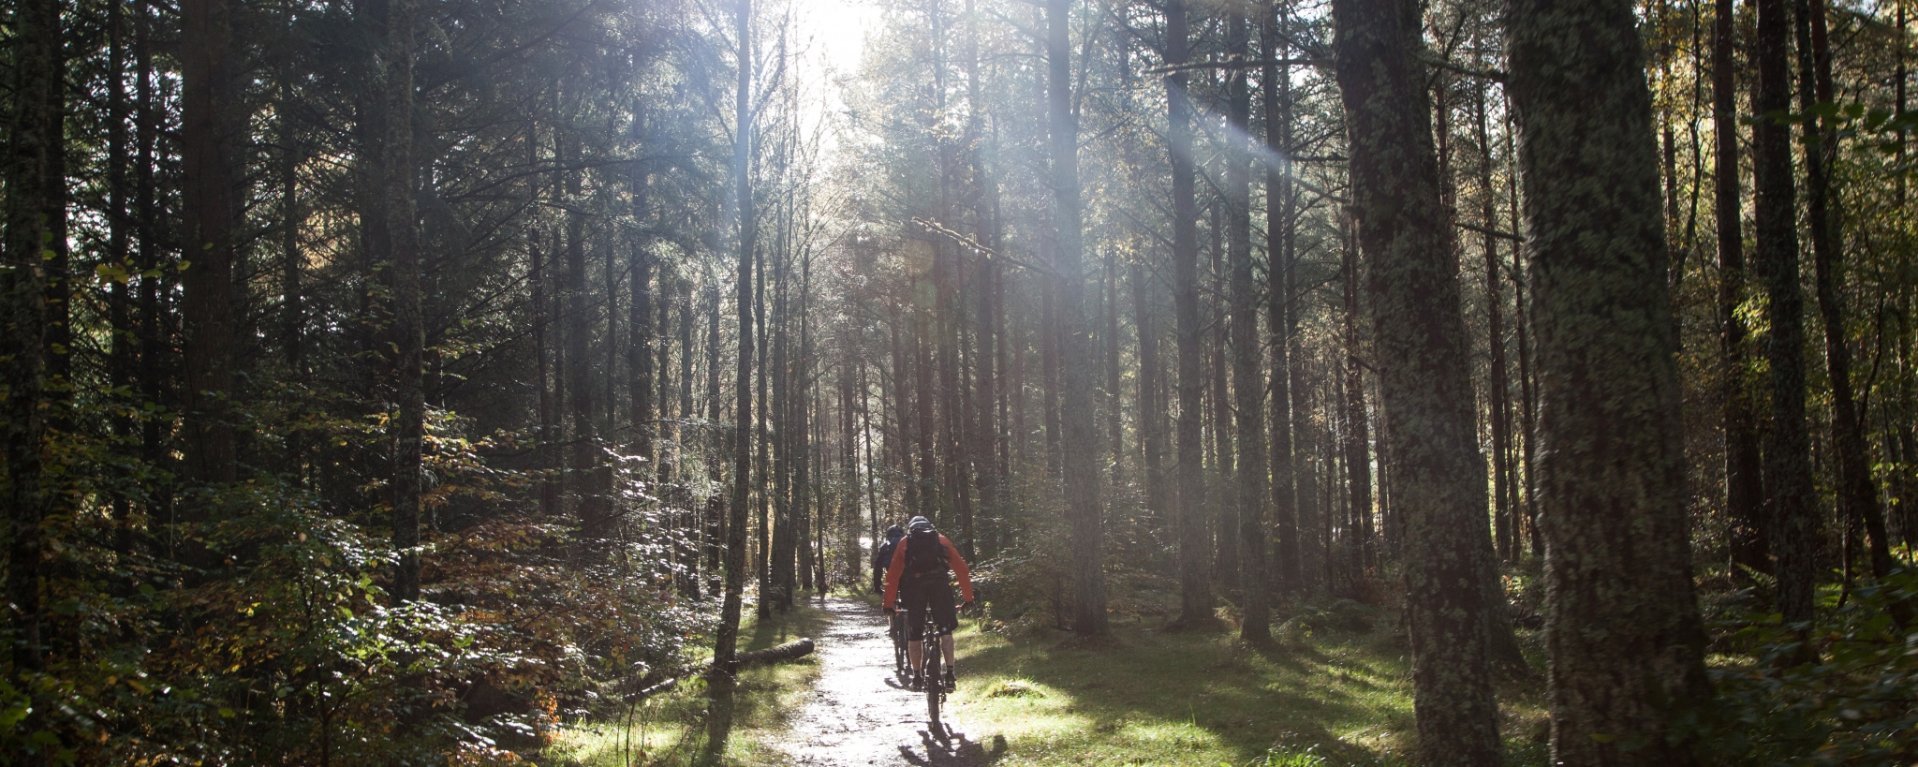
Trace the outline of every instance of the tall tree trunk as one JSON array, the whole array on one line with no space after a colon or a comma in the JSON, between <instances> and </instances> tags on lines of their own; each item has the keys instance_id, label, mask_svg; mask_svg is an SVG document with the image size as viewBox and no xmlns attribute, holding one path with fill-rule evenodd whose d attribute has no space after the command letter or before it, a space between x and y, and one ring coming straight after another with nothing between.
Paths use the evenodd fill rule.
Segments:
<instances>
[{"instance_id":1,"label":"tall tree trunk","mask_svg":"<svg viewBox=\"0 0 1918 767\"><path fill-rule=\"evenodd\" d=\"M1214 472L1210 479L1215 484L1208 496L1213 497L1216 516L1213 527L1214 553L1213 579L1229 592L1239 581L1239 512L1234 481L1233 427L1228 389L1228 314L1226 304L1227 282L1225 234L1229 228L1226 202L1220 198L1212 206L1211 284L1201 292L1207 297L1204 326L1208 331L1203 347L1206 351L1206 372L1209 391L1206 400L1211 446L1210 459Z\"/></svg>"},{"instance_id":2,"label":"tall tree trunk","mask_svg":"<svg viewBox=\"0 0 1918 767\"><path fill-rule=\"evenodd\" d=\"M1150 297L1153 292L1142 263L1136 261L1132 264L1130 278L1134 304L1134 324L1138 339L1138 397L1140 417L1138 425L1145 485L1145 503L1150 525L1162 525L1167 521L1168 507L1166 480L1163 461L1167 442L1161 415L1166 408L1158 374L1161 364L1158 331L1154 321L1155 315Z\"/></svg>"},{"instance_id":3,"label":"tall tree trunk","mask_svg":"<svg viewBox=\"0 0 1918 767\"><path fill-rule=\"evenodd\" d=\"M1172 70L1165 75L1169 117L1168 142L1172 177L1173 229L1172 253L1178 354L1179 418L1177 427L1178 515L1179 566L1181 587L1180 624L1196 626L1212 619L1212 596L1206 573L1206 505L1201 423L1203 418L1202 400L1205 383L1198 300L1196 207L1194 197L1195 177L1191 128L1192 110L1185 71L1179 68L1188 58L1187 0L1169 0L1166 5L1165 62Z\"/></svg>"},{"instance_id":4,"label":"tall tree trunk","mask_svg":"<svg viewBox=\"0 0 1918 767\"><path fill-rule=\"evenodd\" d=\"M303 279L304 254L300 245L299 165L305 157L295 122L296 99L294 90L296 58L291 50L280 54L275 114L279 185L281 297L280 338L284 360L292 383L303 385L307 383L305 339L306 312ZM305 476L306 448L304 436L296 429L286 433L286 464L297 482ZM292 18L289 10L286 34L291 35Z\"/></svg>"},{"instance_id":5,"label":"tall tree trunk","mask_svg":"<svg viewBox=\"0 0 1918 767\"><path fill-rule=\"evenodd\" d=\"M788 235L784 227L774 232L772 251L778 254L778 263L773 272L777 284L769 325L775 330L770 338L773 348L769 379L772 397L768 404L773 438L768 444L773 450L773 510L768 578L772 590L762 593L762 600L781 612L792 606L792 593L795 587L795 551L793 494L794 454L792 437L797 433L794 402L798 396L792 368L790 344L793 334L793 312L789 311L792 282L789 266L791 255L786 249ZM788 203L773 203L776 208Z\"/></svg>"},{"instance_id":6,"label":"tall tree trunk","mask_svg":"<svg viewBox=\"0 0 1918 767\"><path fill-rule=\"evenodd\" d=\"M1719 273L1718 308L1721 329L1722 423L1725 445L1725 490L1732 563L1754 572L1769 572L1767 526L1762 514L1763 494L1756 410L1748 374L1748 331L1739 310L1745 300L1745 263L1742 228L1737 97L1735 75L1736 17L1733 0L1715 0L1712 70L1716 184L1714 193Z\"/></svg>"},{"instance_id":7,"label":"tall tree trunk","mask_svg":"<svg viewBox=\"0 0 1918 767\"><path fill-rule=\"evenodd\" d=\"M707 311L705 387L705 418L709 433L714 435L709 447L710 455L709 464L718 467L726 461L723 451L737 448L728 440L737 438L738 426L721 434L719 427L722 411L720 379L722 366L721 331L722 299L718 279L709 279L705 287ZM715 492L708 503L708 518L703 542L709 589L723 590L720 581L726 576L722 572L730 546L730 510L734 495Z\"/></svg>"},{"instance_id":8,"label":"tall tree trunk","mask_svg":"<svg viewBox=\"0 0 1918 767\"><path fill-rule=\"evenodd\" d=\"M682 593L692 599L701 601L703 592L701 577L705 523L699 510L693 504L693 494L683 475L687 461L686 438L687 427L695 424L698 418L693 400L694 372L693 367L696 311L693 296L693 278L683 270L677 278L679 319L678 328L679 370L678 383L679 405L673 448L677 464L675 496L684 509L686 524L679 544L682 548Z\"/></svg>"},{"instance_id":9,"label":"tall tree trunk","mask_svg":"<svg viewBox=\"0 0 1918 767\"><path fill-rule=\"evenodd\" d=\"M134 51L136 116L135 121L135 188L134 214L138 235L135 263L141 276L137 305L139 320L138 379L142 406L163 407L171 403L162 366L168 351L161 299L163 276L159 243L159 213L156 152L159 137L160 109L156 107L155 76L153 61L153 16L149 0L137 0ZM140 437L142 462L157 469L170 468L162 418L144 417ZM155 483L145 510L150 521L172 521L171 489L166 483Z\"/></svg>"},{"instance_id":10,"label":"tall tree trunk","mask_svg":"<svg viewBox=\"0 0 1918 767\"><path fill-rule=\"evenodd\" d=\"M1125 485L1124 461L1123 416L1121 389L1121 368L1118 281L1116 255L1109 253L1102 258L1105 275L1105 299L1103 303L1105 321L1103 337L1105 372L1105 395L1108 445L1111 464L1111 484L1115 489Z\"/></svg>"},{"instance_id":11,"label":"tall tree trunk","mask_svg":"<svg viewBox=\"0 0 1918 767\"><path fill-rule=\"evenodd\" d=\"M655 335L653 277L655 261L650 242L642 241L631 244L627 265L631 296L628 315L628 364L630 377L628 381L629 419L632 433L630 446L649 470L657 457L655 449L655 425L658 421L654 399L655 369L651 346ZM650 175L643 170L635 174L633 185L635 214L643 218L648 215ZM614 290L609 283L609 294Z\"/></svg>"},{"instance_id":12,"label":"tall tree trunk","mask_svg":"<svg viewBox=\"0 0 1918 767\"><path fill-rule=\"evenodd\" d=\"M1428 765L1496 765L1501 760L1488 654L1488 619L1492 554L1484 523L1486 496L1473 423L1468 346L1456 274L1455 242L1434 150L1422 55L1419 4L1411 0L1333 0L1338 79L1347 115L1354 203L1361 214L1359 234L1368 262L1384 406L1392 419L1388 457L1395 485L1391 494L1407 522L1405 573L1420 763Z\"/></svg>"},{"instance_id":13,"label":"tall tree trunk","mask_svg":"<svg viewBox=\"0 0 1918 767\"><path fill-rule=\"evenodd\" d=\"M128 188L130 110L125 80L127 40L126 2L114 2L107 8L108 56L105 86L108 90L107 123L107 207L105 214L109 234L104 262L124 276L136 271L130 255ZM125 394L133 385L135 329L132 320L129 278L122 276L108 284L108 327L111 334L108 355L108 379L116 406L135 404ZM128 488L110 491L110 516L113 526L113 550L122 557L132 554L133 529L132 522L133 493ZM121 407L109 420L112 453L117 461L133 458L132 446L137 444L131 408Z\"/></svg>"},{"instance_id":14,"label":"tall tree trunk","mask_svg":"<svg viewBox=\"0 0 1918 767\"><path fill-rule=\"evenodd\" d=\"M1221 536L1237 536L1241 555L1238 587L1241 592L1242 617L1241 636L1248 642L1262 643L1270 640L1266 563L1267 543L1265 510L1269 502L1267 486L1264 415L1264 381L1260 369L1261 355L1259 305L1253 274L1251 234L1251 177L1250 96L1245 68L1231 71L1227 88L1231 143L1225 156L1227 162L1226 187L1229 236L1229 286L1232 368L1238 456L1236 482L1239 530L1220 530ZM1227 20L1227 54L1249 57L1249 23L1244 13L1233 13Z\"/></svg>"},{"instance_id":15,"label":"tall tree trunk","mask_svg":"<svg viewBox=\"0 0 1918 767\"><path fill-rule=\"evenodd\" d=\"M244 57L233 42L233 0L186 0L182 6L181 71L183 90L180 135L182 194L186 214L183 257L192 267L185 270L181 307L184 327L185 387L182 405L186 478L196 484L227 483L236 479L237 455L233 408L235 347L237 343L234 267L239 250L247 138L244 91ZM64 306L64 298L49 309L58 313Z\"/></svg>"},{"instance_id":16,"label":"tall tree trunk","mask_svg":"<svg viewBox=\"0 0 1918 767\"><path fill-rule=\"evenodd\" d=\"M1040 350L1043 381L1043 404L1047 474L1050 478L1059 479L1063 457L1061 437L1059 348L1061 344L1057 303L1058 288L1054 277L1046 276L1041 278L1041 305Z\"/></svg>"},{"instance_id":17,"label":"tall tree trunk","mask_svg":"<svg viewBox=\"0 0 1918 767\"><path fill-rule=\"evenodd\" d=\"M1054 263L1061 276L1059 288L1063 364L1063 419L1066 441L1076 448L1065 452L1065 491L1072 541L1071 568L1074 586L1073 629L1082 636L1104 635L1108 630L1105 586L1102 567L1103 525L1096 451L1084 448L1097 443L1089 376L1092 372L1093 346L1083 308L1084 284L1082 226L1083 211L1079 185L1077 117L1073 114L1069 27L1072 0L1047 0L1048 108L1054 212L1058 249Z\"/></svg>"},{"instance_id":18,"label":"tall tree trunk","mask_svg":"<svg viewBox=\"0 0 1918 767\"><path fill-rule=\"evenodd\" d=\"M1480 223L1484 228L1483 241L1490 364L1488 374L1490 417L1493 442L1492 460L1497 550L1506 561L1518 559L1519 526L1511 458L1510 412L1504 339L1501 263L1495 231L1498 227L1492 169L1493 157L1487 118L1486 85L1480 81L1474 91L1474 112L1477 142L1480 150L1479 179L1481 190Z\"/></svg>"},{"instance_id":19,"label":"tall tree trunk","mask_svg":"<svg viewBox=\"0 0 1918 767\"><path fill-rule=\"evenodd\" d=\"M1874 577L1883 578L1893 567L1884 518L1879 507L1877 487L1872 475L1861 410L1852 387L1850 347L1847 338L1844 307L1838 286L1842 273L1843 225L1834 170L1838 155L1839 134L1826 117L1806 118L1802 124L1807 183L1807 204L1815 272L1815 291L1823 326L1826 362L1831 394L1833 439L1839 464L1837 496L1843 519L1863 522L1869 545L1869 562ZM1801 114L1814 115L1821 104L1835 103L1825 0L1797 0L1796 14Z\"/></svg>"},{"instance_id":20,"label":"tall tree trunk","mask_svg":"<svg viewBox=\"0 0 1918 767\"><path fill-rule=\"evenodd\" d=\"M756 232L750 169L752 142L751 81L753 44L751 26L752 0L737 0L734 11L737 49L737 89L735 95L734 145L731 169L738 227L737 288L738 345L734 394L737 398L732 431L732 470L725 552L724 595L715 640L713 670L709 678L712 706L708 721L706 756L712 761L725 752L732 725L737 672L737 642L742 608L747 542L747 518L752 472L752 370L754 357L753 260Z\"/></svg>"},{"instance_id":21,"label":"tall tree trunk","mask_svg":"<svg viewBox=\"0 0 1918 767\"><path fill-rule=\"evenodd\" d=\"M1786 624L1807 624L1813 619L1813 594L1817 569L1816 555L1821 524L1814 502L1805 402L1803 314L1789 127L1768 117L1756 123L1753 162L1756 197L1757 259L1768 297L1770 388L1772 424L1765 434L1764 471L1780 610ZM1786 0L1757 0L1758 20L1756 112L1761 115L1782 115L1790 111L1788 16Z\"/></svg>"},{"instance_id":22,"label":"tall tree trunk","mask_svg":"<svg viewBox=\"0 0 1918 767\"><path fill-rule=\"evenodd\" d=\"M419 254L415 231L413 170L413 10L410 0L370 0L364 7L366 23L378 42L376 65L383 68L380 89L371 98L365 135L369 143L364 171L372 187L362 216L368 260L385 283L380 320L385 329L385 369L379 390L393 407L389 497L394 525L394 547L400 552L393 596L403 602L419 597L419 554L424 433L423 349L424 343Z\"/></svg>"},{"instance_id":23,"label":"tall tree trunk","mask_svg":"<svg viewBox=\"0 0 1918 767\"><path fill-rule=\"evenodd\" d=\"M0 355L8 359L0 392L5 405L0 425L5 444L7 537L7 620L18 633L10 648L16 689L32 690L24 672L41 670L47 650L42 625L41 578L43 549L42 522L58 498L46 476L48 414L42 406L48 388L46 346L51 317L44 295L57 259L46 257L62 243L55 235L65 229L64 158L59 146L64 140L63 61L61 7L59 0L22 0L12 18L13 50L4 200L4 258L0 267Z\"/></svg>"},{"instance_id":24,"label":"tall tree trunk","mask_svg":"<svg viewBox=\"0 0 1918 767\"><path fill-rule=\"evenodd\" d=\"M754 371L758 402L762 405L754 415L755 455L753 481L756 514L755 525L755 569L758 591L755 609L756 616L763 619L771 615L773 585L770 570L772 551L771 542L772 520L770 516L772 495L768 487L771 476L772 441L769 422L779 403L770 396L770 379L777 372L769 362L768 355L773 344L767 328L776 319L770 316L765 296L769 281L766 265L772 247L756 249L753 259L757 280L754 297L756 332L762 343L758 345Z\"/></svg>"},{"instance_id":25,"label":"tall tree trunk","mask_svg":"<svg viewBox=\"0 0 1918 767\"><path fill-rule=\"evenodd\" d=\"M1523 489L1522 507L1529 544L1534 555L1541 558L1545 555L1543 539L1538 527L1537 473L1535 468L1537 433L1537 396L1531 356L1530 327L1531 321L1526 296L1525 246L1522 240L1513 243L1511 278L1514 296L1514 321L1517 362L1521 448L1519 455ZM1515 227L1523 230L1522 218L1515 122L1506 91L1504 143L1509 165L1506 176L1507 198L1510 202L1510 217Z\"/></svg>"},{"instance_id":26,"label":"tall tree trunk","mask_svg":"<svg viewBox=\"0 0 1918 767\"><path fill-rule=\"evenodd\" d=\"M565 267L561 306L564 359L561 364L572 422L569 469L582 536L590 542L610 535L612 518L609 482L603 481L602 473L611 471L602 459L596 386L590 349L595 313L587 288L586 213L580 208L586 204L582 169L564 170L567 208L565 215ZM562 148L558 153L562 164L580 164L582 157L579 137L562 128L555 138Z\"/></svg>"},{"instance_id":27,"label":"tall tree trunk","mask_svg":"<svg viewBox=\"0 0 1918 767\"><path fill-rule=\"evenodd\" d=\"M1373 564L1374 546L1372 531L1372 479L1362 357L1359 332L1360 314L1357 248L1344 248L1342 268L1344 275L1343 377L1345 411L1344 456L1352 525L1347 532L1356 545L1345 554L1352 558L1351 585L1356 587L1366 568Z\"/></svg>"},{"instance_id":28,"label":"tall tree trunk","mask_svg":"<svg viewBox=\"0 0 1918 767\"><path fill-rule=\"evenodd\" d=\"M1513 5L1509 29L1512 100L1522 117L1524 172L1533 189L1526 206L1534 243L1534 283L1542 430L1541 494L1548 506L1541 519L1547 542L1548 643L1552 660L1552 754L1555 765L1680 765L1697 763L1695 722L1712 695L1703 667L1704 636L1691 581L1682 439L1671 425L1680 422L1675 325L1670 318L1652 110L1632 4L1627 0L1523 0Z\"/></svg>"},{"instance_id":29,"label":"tall tree trunk","mask_svg":"<svg viewBox=\"0 0 1918 767\"><path fill-rule=\"evenodd\" d=\"M811 254L809 250L802 258L798 304L799 348L791 378L796 389L792 397L793 435L789 442L794 455L795 475L793 482L790 518L794 524L793 539L798 558L796 586L803 589L814 583L813 575L817 570L813 550L814 528L812 517L814 507L811 486L813 473L812 418L817 413L811 327ZM786 598L791 601L794 595L789 588Z\"/></svg>"},{"instance_id":30,"label":"tall tree trunk","mask_svg":"<svg viewBox=\"0 0 1918 767\"><path fill-rule=\"evenodd\" d=\"M1291 313L1297 204L1292 175L1292 117L1291 65L1279 63L1290 55L1290 43L1280 32L1285 3L1275 2L1261 13L1261 81L1268 84L1264 89L1265 142L1268 153L1278 161L1266 164L1266 231L1268 323L1271 335L1271 476L1277 565L1275 582L1284 593L1296 592L1300 585L1298 516L1292 439L1293 421L1289 351L1292 342L1289 317Z\"/></svg>"}]
</instances>

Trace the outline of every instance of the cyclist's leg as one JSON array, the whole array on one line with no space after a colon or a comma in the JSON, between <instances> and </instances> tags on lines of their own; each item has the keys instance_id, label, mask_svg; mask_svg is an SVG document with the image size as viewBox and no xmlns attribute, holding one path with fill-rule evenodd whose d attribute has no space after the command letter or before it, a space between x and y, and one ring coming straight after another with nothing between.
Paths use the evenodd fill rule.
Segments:
<instances>
[{"instance_id":1,"label":"cyclist's leg","mask_svg":"<svg viewBox=\"0 0 1918 767\"><path fill-rule=\"evenodd\" d=\"M908 582L901 585L901 600L905 603L907 616L906 623L908 646L909 665L915 674L923 671L923 630L927 602L925 590L915 583Z\"/></svg>"},{"instance_id":2,"label":"cyclist's leg","mask_svg":"<svg viewBox=\"0 0 1918 767\"><path fill-rule=\"evenodd\" d=\"M925 590L926 598L933 612L933 620L941 633L940 643L943 659L948 669L953 666L955 648L953 634L957 626L956 606L954 602L952 589L949 583L940 582L929 586Z\"/></svg>"}]
</instances>

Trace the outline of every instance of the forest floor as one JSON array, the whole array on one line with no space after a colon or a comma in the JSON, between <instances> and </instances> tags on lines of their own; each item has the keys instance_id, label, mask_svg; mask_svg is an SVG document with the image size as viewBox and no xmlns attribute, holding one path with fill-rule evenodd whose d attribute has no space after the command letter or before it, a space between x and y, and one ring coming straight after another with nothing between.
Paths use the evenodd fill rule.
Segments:
<instances>
[{"instance_id":1,"label":"forest floor","mask_svg":"<svg viewBox=\"0 0 1918 767\"><path fill-rule=\"evenodd\" d=\"M878 765L955 765L961 767L1049 767L1055 765L1187 765L1253 767L1404 764L1414 726L1405 645L1387 612L1348 602L1302 610L1277 628L1278 642L1259 649L1240 642L1225 623L1199 631L1167 631L1152 618L1118 622L1111 638L1090 643L1050 628L1015 628L991 619L962 619L958 655L959 685L945 708L951 739L929 735L923 702L892 674L890 648L882 619L870 600L833 597L822 605L830 618L819 647L820 671L802 707L786 721L791 729L764 742L768 753L784 754L771 763L831 767ZM1542 764L1544 753L1535 736L1544 716L1533 691L1507 689L1503 695L1509 765Z\"/></svg>"},{"instance_id":2,"label":"forest floor","mask_svg":"<svg viewBox=\"0 0 1918 767\"><path fill-rule=\"evenodd\" d=\"M890 646L874 596L835 596L806 599L792 611L745 628L748 650L803 637L815 638L818 650L800 661L750 669L742 678L741 716L724 763L737 767L866 767L870 765L951 765L955 767L1049 767L1069 765L1201 765L1205 767L1339 767L1407 764L1414 725L1406 644L1391 611L1346 601L1296 608L1275 625L1276 642L1256 648L1239 641L1226 620L1201 630L1171 631L1156 612L1116 619L1111 637L1091 643L1051 627L965 616L957 639L959 682L944 711L950 738L930 735L922 695L909 691L893 672ZM687 690L643 705L624 721L604 721L568 728L547 755L563 766L686 765L699 735L700 694ZM1507 765L1544 765L1542 684L1504 682L1500 695Z\"/></svg>"}]
</instances>

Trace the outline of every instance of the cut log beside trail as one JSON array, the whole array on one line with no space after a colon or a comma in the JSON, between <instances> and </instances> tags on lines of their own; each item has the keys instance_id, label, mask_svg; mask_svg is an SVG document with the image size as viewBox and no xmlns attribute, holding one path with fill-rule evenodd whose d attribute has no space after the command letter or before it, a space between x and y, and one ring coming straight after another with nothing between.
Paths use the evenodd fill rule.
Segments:
<instances>
[{"instance_id":1,"label":"cut log beside trail","mask_svg":"<svg viewBox=\"0 0 1918 767\"><path fill-rule=\"evenodd\" d=\"M743 669L755 666L790 661L807 656L815 650L815 642L809 638L802 638L769 648L741 653L737 656L738 668ZM690 677L708 674L714 671L714 665L709 662L699 667L694 673L669 679L640 689L629 697L628 702L637 702L677 688L681 681Z\"/></svg>"}]
</instances>

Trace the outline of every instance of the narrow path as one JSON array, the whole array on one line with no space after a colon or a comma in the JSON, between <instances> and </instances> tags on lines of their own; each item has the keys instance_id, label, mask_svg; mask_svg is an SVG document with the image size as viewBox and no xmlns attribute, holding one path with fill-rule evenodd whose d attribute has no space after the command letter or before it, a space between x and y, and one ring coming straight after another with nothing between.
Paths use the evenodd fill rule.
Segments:
<instances>
[{"instance_id":1,"label":"narrow path","mask_svg":"<svg viewBox=\"0 0 1918 767\"><path fill-rule=\"evenodd\" d=\"M790 756L793 764L814 767L866 767L870 765L951 765L955 767L979 767L996 762L1006 751L1003 739L994 739L992 751L970 739L961 712L946 712L942 717L949 735L942 739L929 733L924 694L910 691L892 669L892 649L881 615L864 603L841 597L828 597L820 606L833 616L817 644L821 675L794 719L789 737L775 746Z\"/></svg>"}]
</instances>

